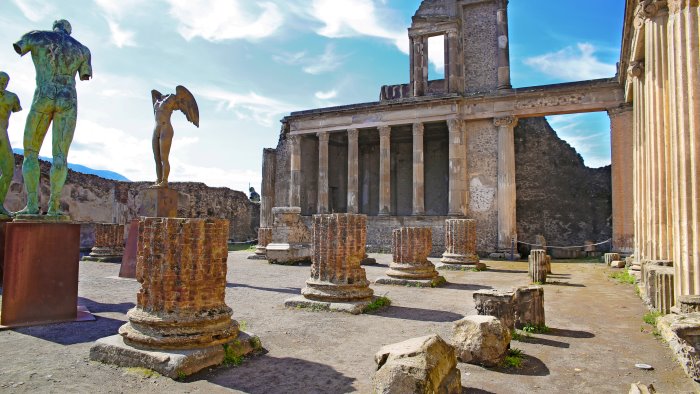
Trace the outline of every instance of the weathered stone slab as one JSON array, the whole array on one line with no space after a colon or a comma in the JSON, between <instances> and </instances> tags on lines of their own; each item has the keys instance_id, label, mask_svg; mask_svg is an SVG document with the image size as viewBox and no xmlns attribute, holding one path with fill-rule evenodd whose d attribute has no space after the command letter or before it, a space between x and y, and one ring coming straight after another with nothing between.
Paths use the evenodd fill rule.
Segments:
<instances>
[{"instance_id":1,"label":"weathered stone slab","mask_svg":"<svg viewBox=\"0 0 700 394\"><path fill-rule=\"evenodd\" d=\"M166 217L175 218L177 215L179 194L176 190L165 187L143 189L140 194L141 200L141 204L138 211L138 216L151 217Z\"/></svg>"},{"instance_id":2,"label":"weathered stone slab","mask_svg":"<svg viewBox=\"0 0 700 394\"><path fill-rule=\"evenodd\" d=\"M511 339L511 334L509 329L503 325L499 319L493 316L472 315L464 318L454 323L453 328L452 343L455 347L458 359L463 362L488 367L494 367L499 365L504 359L507 354Z\"/></svg>"},{"instance_id":3,"label":"weathered stone slab","mask_svg":"<svg viewBox=\"0 0 700 394\"><path fill-rule=\"evenodd\" d=\"M310 261L312 256L311 241L311 233L301 219L301 208L297 207L276 207L271 210L274 217L271 242L266 247L266 253L269 263L287 265Z\"/></svg>"},{"instance_id":4,"label":"weathered stone slab","mask_svg":"<svg viewBox=\"0 0 700 394\"><path fill-rule=\"evenodd\" d=\"M380 394L412 394L435 393L456 394L462 392L461 381L461 374L457 367L457 361L454 348L437 335L433 335L411 339L403 342L382 347L375 357L377 368L373 381L373 393Z\"/></svg>"},{"instance_id":5,"label":"weathered stone slab","mask_svg":"<svg viewBox=\"0 0 700 394\"><path fill-rule=\"evenodd\" d=\"M306 308L315 311L322 311L343 312L355 315L361 314L365 308L370 304L372 300L335 302L312 300L300 295L285 300L285 306L291 308ZM373 297L372 299L379 298L377 297Z\"/></svg>"},{"instance_id":6,"label":"weathered stone slab","mask_svg":"<svg viewBox=\"0 0 700 394\"><path fill-rule=\"evenodd\" d=\"M626 262L624 261L617 260L611 262L610 265L611 268L625 268L626 266Z\"/></svg>"},{"instance_id":7,"label":"weathered stone slab","mask_svg":"<svg viewBox=\"0 0 700 394\"><path fill-rule=\"evenodd\" d=\"M545 326L544 289L540 286L527 286L525 287L520 287L515 290L514 300L515 324L515 328L522 328L529 325L536 327L540 327Z\"/></svg>"},{"instance_id":8,"label":"weathered stone slab","mask_svg":"<svg viewBox=\"0 0 700 394\"><path fill-rule=\"evenodd\" d=\"M515 329L515 308L514 301L515 291L501 291L493 289L491 290L480 290L473 293L476 311L479 315L494 316L500 319L504 327L510 330Z\"/></svg>"},{"instance_id":9,"label":"weathered stone slab","mask_svg":"<svg viewBox=\"0 0 700 394\"><path fill-rule=\"evenodd\" d=\"M662 337L668 344L675 354L677 359L688 376L697 381L700 380L700 312L685 314L671 314L657 318L657 327Z\"/></svg>"},{"instance_id":10,"label":"weathered stone slab","mask_svg":"<svg viewBox=\"0 0 700 394\"><path fill-rule=\"evenodd\" d=\"M676 298L676 305L678 308L679 313L684 314L698 312L700 312L700 295L683 295Z\"/></svg>"},{"instance_id":11,"label":"weathered stone slab","mask_svg":"<svg viewBox=\"0 0 700 394\"><path fill-rule=\"evenodd\" d=\"M140 367L150 369L170 378L176 379L183 375L191 375L207 367L222 364L226 353L223 345L218 345L200 348L177 350L145 350L126 345L121 335L114 335L97 340L90 350L90 360L112 364L124 367ZM238 337L226 344L229 348L229 354L237 356L244 356L261 349L261 342L257 336L243 332L239 332Z\"/></svg>"},{"instance_id":12,"label":"weathered stone slab","mask_svg":"<svg viewBox=\"0 0 700 394\"><path fill-rule=\"evenodd\" d=\"M434 278L430 279L420 280L422 279L407 279L395 278L384 276L376 279L374 283L376 284L391 285L403 286L412 287L438 287L446 283L446 279L442 276L438 276Z\"/></svg>"}]
</instances>

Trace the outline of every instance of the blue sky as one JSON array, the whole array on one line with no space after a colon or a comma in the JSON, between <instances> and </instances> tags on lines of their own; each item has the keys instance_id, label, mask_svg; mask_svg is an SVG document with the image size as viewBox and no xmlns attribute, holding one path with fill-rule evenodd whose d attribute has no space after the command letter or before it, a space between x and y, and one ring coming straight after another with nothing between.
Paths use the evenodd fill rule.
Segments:
<instances>
[{"instance_id":1,"label":"blue sky","mask_svg":"<svg viewBox=\"0 0 700 394\"><path fill-rule=\"evenodd\" d=\"M276 147L280 128L279 120L290 111L378 100L380 85L408 82L407 28L420 0L7 0L0 2L0 68L12 76L8 89L19 95L25 111L11 117L9 133L13 148L21 148L22 132L34 89L34 70L29 57L19 58L10 45L31 29L50 30L53 19L66 18L73 24L73 36L91 49L93 56L94 80L78 83L79 109L78 126L68 161L118 172L133 180L154 180L155 174L151 148L153 122L150 89L171 93L179 83L187 87L196 95L200 108L201 126L198 130L179 113L173 115L175 134L171 156L171 181L195 181L242 190L260 184L262 147ZM605 0L574 1L548 0L511 0L509 9L513 85L519 87L613 76L618 58L624 2ZM589 166L607 165L610 160L609 123L606 113L550 117L551 122L560 135L580 152ZM50 156L50 135L40 154ZM441 64L432 64L431 75L439 75Z\"/></svg>"}]
</instances>

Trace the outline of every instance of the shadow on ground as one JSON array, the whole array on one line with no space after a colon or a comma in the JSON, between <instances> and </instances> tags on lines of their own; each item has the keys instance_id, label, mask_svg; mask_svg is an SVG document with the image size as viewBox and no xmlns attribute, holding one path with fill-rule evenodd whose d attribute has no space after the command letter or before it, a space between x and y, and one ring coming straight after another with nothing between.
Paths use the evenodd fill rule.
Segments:
<instances>
[{"instance_id":1,"label":"shadow on ground","mask_svg":"<svg viewBox=\"0 0 700 394\"><path fill-rule=\"evenodd\" d=\"M475 388L463 387L462 390L462 394L496 394L496 393L489 391Z\"/></svg>"},{"instance_id":2,"label":"shadow on ground","mask_svg":"<svg viewBox=\"0 0 700 394\"><path fill-rule=\"evenodd\" d=\"M550 371L546 365L539 359L535 357L530 355L524 354L522 360L522 366L519 368L503 368L501 367L493 369L493 371L505 374L513 375L532 376L548 376L550 373Z\"/></svg>"},{"instance_id":3,"label":"shadow on ground","mask_svg":"<svg viewBox=\"0 0 700 394\"><path fill-rule=\"evenodd\" d=\"M540 335L546 335L562 337L577 338L594 338L595 336L594 334L586 331L574 330L555 328L550 327L548 333L543 333Z\"/></svg>"},{"instance_id":4,"label":"shadow on ground","mask_svg":"<svg viewBox=\"0 0 700 394\"><path fill-rule=\"evenodd\" d=\"M255 290L292 294L297 295L301 294L301 288L295 287L288 287L276 288L262 287L252 286L244 284L227 283L226 288L247 288Z\"/></svg>"},{"instance_id":5,"label":"shadow on ground","mask_svg":"<svg viewBox=\"0 0 700 394\"><path fill-rule=\"evenodd\" d=\"M492 289L492 287L483 285L471 284L457 283L449 282L444 285L439 287L441 288L459 290L474 291L481 290L485 290Z\"/></svg>"},{"instance_id":6,"label":"shadow on ground","mask_svg":"<svg viewBox=\"0 0 700 394\"><path fill-rule=\"evenodd\" d=\"M497 269L489 267L487 270L489 272L505 273L522 274L526 274L529 272L526 270L522 270L502 269Z\"/></svg>"},{"instance_id":7,"label":"shadow on ground","mask_svg":"<svg viewBox=\"0 0 700 394\"><path fill-rule=\"evenodd\" d=\"M374 315L382 317L406 320L437 322L452 322L462 319L464 316L460 314L445 311L424 309L398 306L392 306Z\"/></svg>"},{"instance_id":8,"label":"shadow on ground","mask_svg":"<svg viewBox=\"0 0 700 394\"><path fill-rule=\"evenodd\" d=\"M243 364L237 367L222 367L210 372L200 375L194 375L192 380L204 380L220 386L253 394L260 394L273 392L286 393L348 393L357 391L353 386L355 379L344 375L330 366L301 359L285 357L279 358L266 355L261 355L245 360Z\"/></svg>"},{"instance_id":9,"label":"shadow on ground","mask_svg":"<svg viewBox=\"0 0 700 394\"><path fill-rule=\"evenodd\" d=\"M587 287L583 284L566 282L558 281L547 281L544 285L558 286L575 287Z\"/></svg>"},{"instance_id":10,"label":"shadow on ground","mask_svg":"<svg viewBox=\"0 0 700 394\"><path fill-rule=\"evenodd\" d=\"M571 344L564 342L543 338L530 336L531 337L524 337L518 340L521 342L541 345L554 347L559 348L569 348Z\"/></svg>"}]
</instances>

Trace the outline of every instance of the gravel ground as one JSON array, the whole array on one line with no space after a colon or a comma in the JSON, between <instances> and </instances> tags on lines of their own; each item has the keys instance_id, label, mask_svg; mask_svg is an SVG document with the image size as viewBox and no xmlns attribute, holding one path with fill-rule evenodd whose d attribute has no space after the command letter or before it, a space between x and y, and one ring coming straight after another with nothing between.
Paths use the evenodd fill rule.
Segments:
<instances>
[{"instance_id":1,"label":"gravel ground","mask_svg":"<svg viewBox=\"0 0 700 394\"><path fill-rule=\"evenodd\" d=\"M435 332L449 340L452 322L467 314L475 314L472 292L479 289L508 288L528 284L526 262L486 262L490 270L483 272L443 272L449 284L441 288L416 288L373 285L376 294L389 296L393 303L391 307L375 314L355 316L338 313L286 309L283 305L285 299L299 293L309 273L309 266L274 266L258 260L246 260L247 252L232 252L229 256L227 303L234 309L234 316L247 330L260 336L267 353L248 358L241 366L209 369L179 382L139 370L120 368L89 361L87 355L94 340L114 334L126 319L125 312L133 306L139 283L111 278L118 274L118 264L80 263L80 302L98 317L94 322L49 325L0 332L0 392L136 393L145 392L192 393L240 392L257 393L322 393L371 392L371 380L375 367L373 356L380 346ZM608 278L609 269L601 264L554 263L553 283L545 286L547 325L552 329L546 334L534 334L522 341L510 344L526 353L521 369L488 369L460 363L464 392L469 393L589 393L626 393L633 382L653 383L660 393L694 392L693 382L687 378L664 343L654 337L651 328L640 319L646 311L631 285L620 284ZM380 264L366 268L370 280L383 275L391 258L387 255L374 255ZM634 363L652 364L654 371L637 370Z\"/></svg>"}]
</instances>

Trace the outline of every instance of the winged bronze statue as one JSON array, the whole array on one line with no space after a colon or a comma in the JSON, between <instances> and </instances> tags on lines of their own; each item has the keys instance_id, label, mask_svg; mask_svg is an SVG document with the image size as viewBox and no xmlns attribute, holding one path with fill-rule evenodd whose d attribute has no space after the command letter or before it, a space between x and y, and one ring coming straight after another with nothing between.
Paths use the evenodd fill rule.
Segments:
<instances>
[{"instance_id":1,"label":"winged bronze statue","mask_svg":"<svg viewBox=\"0 0 700 394\"><path fill-rule=\"evenodd\" d=\"M197 103L191 92L183 86L176 86L176 94L163 95L156 90L152 90L152 100L156 124L154 130L152 143L154 156L156 164L157 180L153 187L167 187L170 170L169 157L174 131L171 122L171 116L174 110L179 110L184 113L188 121L199 127L199 112Z\"/></svg>"}]
</instances>

